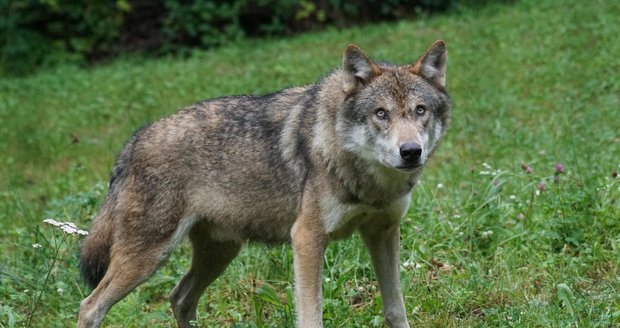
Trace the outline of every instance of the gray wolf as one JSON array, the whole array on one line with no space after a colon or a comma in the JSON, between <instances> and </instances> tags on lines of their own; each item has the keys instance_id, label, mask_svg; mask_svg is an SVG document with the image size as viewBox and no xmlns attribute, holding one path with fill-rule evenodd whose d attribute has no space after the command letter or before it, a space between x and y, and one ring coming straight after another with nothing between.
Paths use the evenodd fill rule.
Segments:
<instances>
[{"instance_id":1,"label":"gray wolf","mask_svg":"<svg viewBox=\"0 0 620 328\"><path fill-rule=\"evenodd\" d=\"M119 154L110 179L109 191L81 249L80 264L82 275L95 290L80 304L78 327L97 327L112 306L155 272L177 244L187 236L193 248L191 267L169 296L178 327L188 327L195 318L198 301L207 286L221 274L247 240L270 244L290 242L293 250L295 307L297 327L322 327L322 271L324 250L331 240L345 238L355 231L359 232L371 256L383 302L385 320L389 327L409 327L399 280L399 222L408 209L413 188L446 129L450 120L451 102L445 90L447 50L442 40L436 42L418 59L411 64L400 66L372 61L359 47L350 44L345 50L341 66L311 85L286 89L269 95L226 97L200 102L136 131Z\"/></svg>"}]
</instances>

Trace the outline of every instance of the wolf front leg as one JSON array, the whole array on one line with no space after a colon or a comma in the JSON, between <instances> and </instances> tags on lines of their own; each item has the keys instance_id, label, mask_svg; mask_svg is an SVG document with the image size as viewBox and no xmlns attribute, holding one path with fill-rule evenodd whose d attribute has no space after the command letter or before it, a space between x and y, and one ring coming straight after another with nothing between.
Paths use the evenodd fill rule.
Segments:
<instances>
[{"instance_id":1,"label":"wolf front leg","mask_svg":"<svg viewBox=\"0 0 620 328\"><path fill-rule=\"evenodd\" d=\"M389 327L394 328L409 328L407 317L400 285L400 276L398 267L400 242L399 220L396 221L386 226L381 227L371 222L360 229L364 242L370 253L377 277L381 294L383 299L383 309L386 322Z\"/></svg>"},{"instance_id":2,"label":"wolf front leg","mask_svg":"<svg viewBox=\"0 0 620 328\"><path fill-rule=\"evenodd\" d=\"M295 295L295 301L297 316L297 328L318 328L323 327L322 322L322 271L324 254L328 239L323 227L319 224L316 216L309 216L303 215L298 218L291 231L292 245L294 255Z\"/></svg>"}]
</instances>

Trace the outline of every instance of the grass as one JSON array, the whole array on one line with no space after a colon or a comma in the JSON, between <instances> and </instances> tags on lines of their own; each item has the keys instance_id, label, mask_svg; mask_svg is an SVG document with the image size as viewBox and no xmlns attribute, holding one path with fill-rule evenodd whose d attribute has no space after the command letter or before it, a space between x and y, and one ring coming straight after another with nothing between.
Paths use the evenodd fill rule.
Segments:
<instances>
[{"instance_id":1,"label":"grass","mask_svg":"<svg viewBox=\"0 0 620 328\"><path fill-rule=\"evenodd\" d=\"M480 10L464 10L437 17L301 35L295 38L241 42L215 51L198 52L189 59L168 58L158 59L124 58L89 70L65 66L24 78L0 80L0 259L0 327L73 327L79 302L88 292L76 269L79 240L41 223L46 218L74 222L85 228L106 193L106 182L117 151L135 128L201 99L238 93L264 93L292 85L311 83L341 61L341 52L347 43L355 42L375 58L402 63L415 59L434 39L445 38L449 48L448 86L455 104L452 127L415 192L413 205L402 225L402 280L411 325L425 327L605 327L620 326L620 178L612 178L613 171L620 171L620 86L619 6L611 1L522 1L509 5L492 5ZM244 249L223 276L206 292L200 304L199 325L207 327L280 327L293 325L291 296L292 258L290 247L267 248L255 245ZM382 327L381 303L369 259L357 235L349 240L331 244L325 257L324 312L326 327ZM104 322L109 327L175 326L166 296L189 266L189 247L184 244L155 276L114 307ZM520 167L523 162L534 169L529 175ZM564 173L556 173L556 163L563 163Z\"/></svg>"}]
</instances>

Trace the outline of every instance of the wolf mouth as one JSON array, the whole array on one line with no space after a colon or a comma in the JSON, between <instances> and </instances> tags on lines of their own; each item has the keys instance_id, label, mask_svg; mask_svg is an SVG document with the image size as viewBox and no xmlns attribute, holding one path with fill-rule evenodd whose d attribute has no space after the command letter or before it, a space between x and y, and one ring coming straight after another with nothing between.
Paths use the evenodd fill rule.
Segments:
<instances>
[{"instance_id":1,"label":"wolf mouth","mask_svg":"<svg viewBox=\"0 0 620 328\"><path fill-rule=\"evenodd\" d=\"M381 160L377 162L382 166L388 169L403 172L410 173L414 171L423 167L425 163L419 163L421 162L401 165L396 165L392 164L387 161L383 160Z\"/></svg>"},{"instance_id":2,"label":"wolf mouth","mask_svg":"<svg viewBox=\"0 0 620 328\"><path fill-rule=\"evenodd\" d=\"M395 169L402 171L411 172L415 170L423 167L423 164L421 163L417 163L415 164L399 166L394 166Z\"/></svg>"}]
</instances>

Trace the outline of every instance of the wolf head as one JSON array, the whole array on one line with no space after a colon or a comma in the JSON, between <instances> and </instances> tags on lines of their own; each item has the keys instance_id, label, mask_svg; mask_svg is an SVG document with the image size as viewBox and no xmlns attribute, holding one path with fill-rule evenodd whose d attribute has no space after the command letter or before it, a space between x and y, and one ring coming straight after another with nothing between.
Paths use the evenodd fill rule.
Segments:
<instances>
[{"instance_id":1,"label":"wolf head","mask_svg":"<svg viewBox=\"0 0 620 328\"><path fill-rule=\"evenodd\" d=\"M350 44L345 50L342 69L343 74L342 86L346 99L337 124L345 136L344 147L358 156L381 167L406 172L414 172L425 164L443 135L450 119L451 102L445 90L447 54L445 43L441 40L436 42L416 61L410 65L397 66L383 63L375 63L358 47Z\"/></svg>"}]
</instances>

